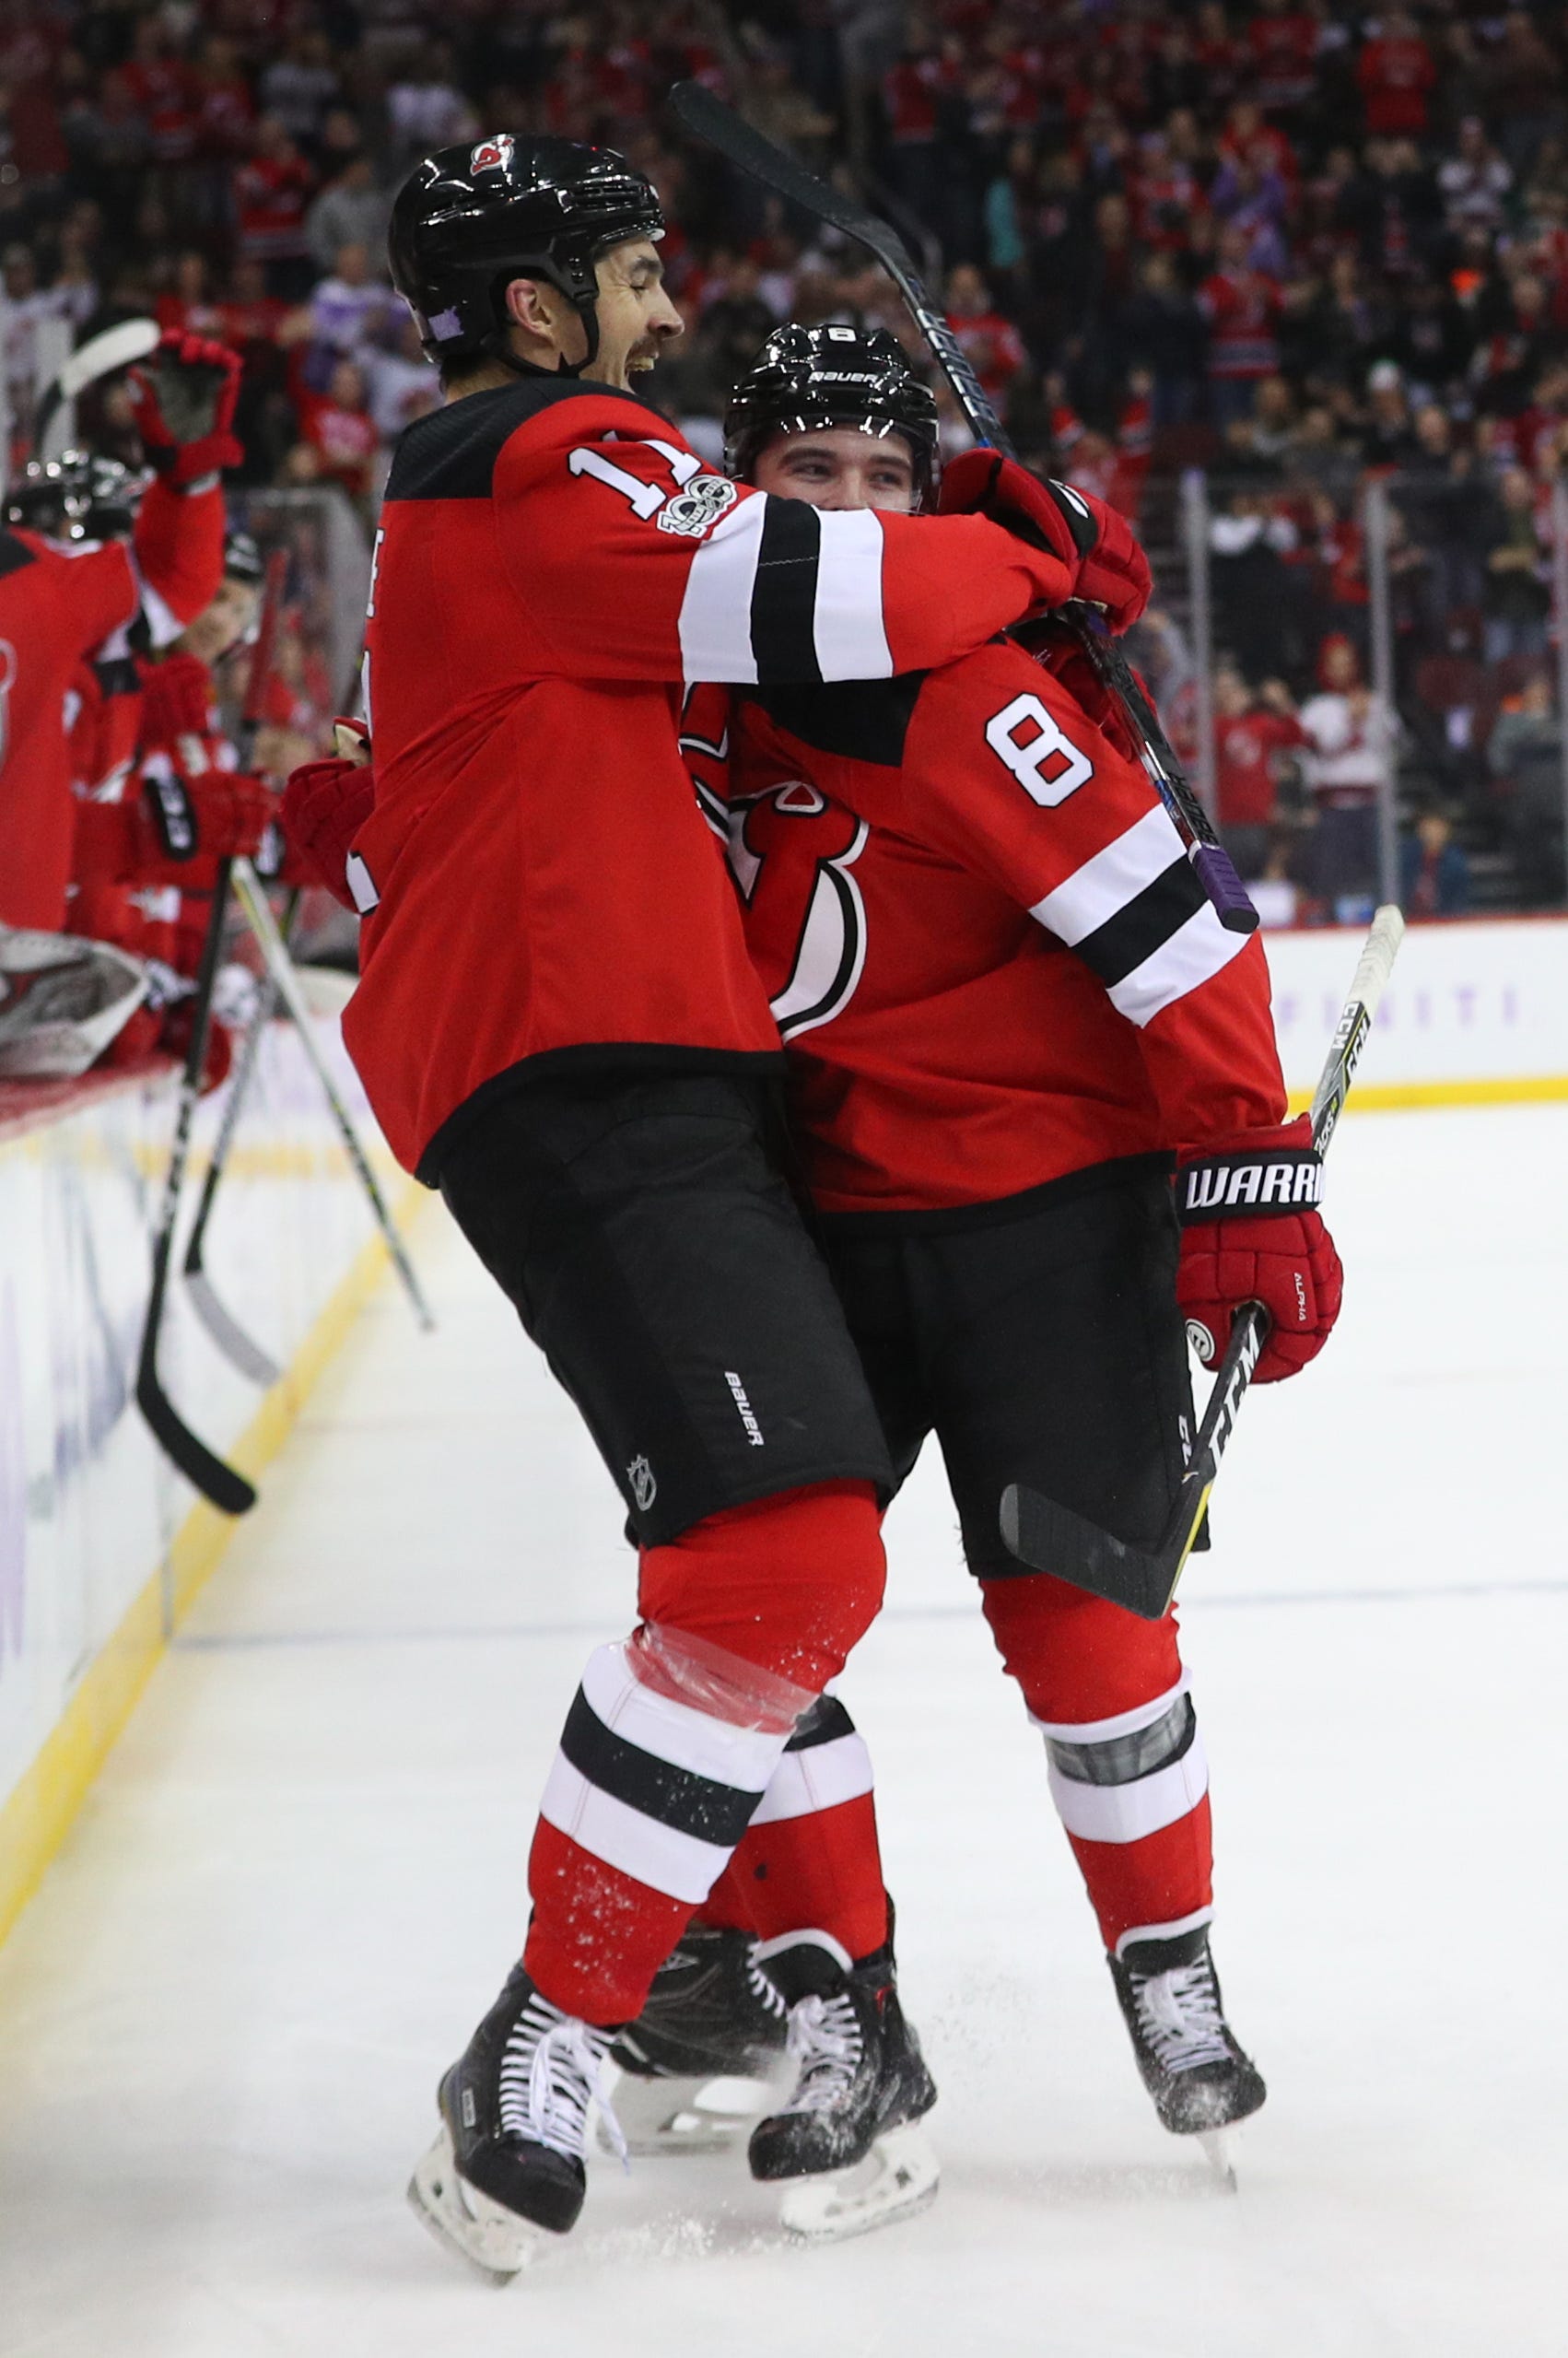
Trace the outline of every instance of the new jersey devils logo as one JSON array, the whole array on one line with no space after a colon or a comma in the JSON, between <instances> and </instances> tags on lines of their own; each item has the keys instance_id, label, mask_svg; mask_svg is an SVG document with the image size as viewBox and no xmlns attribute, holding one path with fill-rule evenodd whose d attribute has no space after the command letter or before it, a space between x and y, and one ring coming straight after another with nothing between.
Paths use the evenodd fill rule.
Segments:
<instances>
[{"instance_id":1,"label":"new jersey devils logo","mask_svg":"<svg viewBox=\"0 0 1568 2358\"><path fill-rule=\"evenodd\" d=\"M511 134L502 134L480 142L471 152L470 171L474 175L486 170L511 170L514 143Z\"/></svg>"},{"instance_id":2,"label":"new jersey devils logo","mask_svg":"<svg viewBox=\"0 0 1568 2358\"><path fill-rule=\"evenodd\" d=\"M770 1006L782 1038L793 1038L828 1022L845 1009L860 980L867 951L864 899L851 870L869 839L869 826L803 781L792 781L731 811L731 862L755 919L748 932L771 993Z\"/></svg>"}]
</instances>

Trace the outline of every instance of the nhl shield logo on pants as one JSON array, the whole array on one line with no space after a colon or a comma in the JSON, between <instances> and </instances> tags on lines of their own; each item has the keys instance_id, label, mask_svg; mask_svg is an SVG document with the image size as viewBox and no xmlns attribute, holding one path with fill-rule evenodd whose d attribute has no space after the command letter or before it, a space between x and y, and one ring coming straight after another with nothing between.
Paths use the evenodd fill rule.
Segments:
<instances>
[{"instance_id":1,"label":"nhl shield logo on pants","mask_svg":"<svg viewBox=\"0 0 1568 2358\"><path fill-rule=\"evenodd\" d=\"M635 1507L645 1513L654 1501L657 1490L656 1479L647 1456L640 1454L629 1462L626 1472Z\"/></svg>"}]
</instances>

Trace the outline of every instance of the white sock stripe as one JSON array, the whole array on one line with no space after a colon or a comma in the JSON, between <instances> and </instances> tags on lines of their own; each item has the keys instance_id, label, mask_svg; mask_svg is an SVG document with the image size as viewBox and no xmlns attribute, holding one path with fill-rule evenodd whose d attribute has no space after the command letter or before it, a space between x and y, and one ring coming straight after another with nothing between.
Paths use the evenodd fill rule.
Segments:
<instances>
[{"instance_id":1,"label":"white sock stripe","mask_svg":"<svg viewBox=\"0 0 1568 2358\"><path fill-rule=\"evenodd\" d=\"M1120 1714L1089 1722L1052 1722L1029 1713L1030 1723L1047 1738L1077 1744L1088 1744L1134 1733L1161 1719L1189 1688L1189 1677L1184 1669L1176 1684L1147 1703L1138 1705Z\"/></svg>"},{"instance_id":2,"label":"white sock stripe","mask_svg":"<svg viewBox=\"0 0 1568 2358\"><path fill-rule=\"evenodd\" d=\"M874 1781L871 1758L863 1739L857 1733L837 1738L798 1754L783 1753L751 1822L752 1826L809 1816L872 1791Z\"/></svg>"},{"instance_id":3,"label":"white sock stripe","mask_svg":"<svg viewBox=\"0 0 1568 2358\"><path fill-rule=\"evenodd\" d=\"M692 559L679 618L684 678L688 682L755 683L757 671L751 633L752 604L767 501L765 495L743 492L739 501L699 543Z\"/></svg>"},{"instance_id":4,"label":"white sock stripe","mask_svg":"<svg viewBox=\"0 0 1568 2358\"><path fill-rule=\"evenodd\" d=\"M1246 945L1249 936L1225 930L1213 908L1205 905L1140 965L1108 988L1108 996L1120 1014L1141 1028L1159 1013L1221 971Z\"/></svg>"},{"instance_id":5,"label":"white sock stripe","mask_svg":"<svg viewBox=\"0 0 1568 2358\"><path fill-rule=\"evenodd\" d=\"M1174 1939L1211 1923L1213 1916L1212 1906L1205 1906L1188 1915L1164 1922L1129 1928L1118 1937L1114 1953L1119 1962L1130 1946L1147 1941Z\"/></svg>"},{"instance_id":6,"label":"white sock stripe","mask_svg":"<svg viewBox=\"0 0 1568 2358\"><path fill-rule=\"evenodd\" d=\"M707 1843L667 1826L593 1787L562 1754L556 1756L540 1807L541 1817L593 1856L646 1885L695 1906L706 1898L731 1855L726 1848Z\"/></svg>"},{"instance_id":7,"label":"white sock stripe","mask_svg":"<svg viewBox=\"0 0 1568 2358\"><path fill-rule=\"evenodd\" d=\"M1079 1838L1112 1844L1132 1843L1179 1821L1199 1804L1208 1789L1208 1766L1200 1734L1195 1731L1191 1745L1179 1759L1148 1776L1122 1785L1096 1786L1064 1777L1051 1764L1047 1774L1053 1799L1066 1831Z\"/></svg>"},{"instance_id":8,"label":"white sock stripe","mask_svg":"<svg viewBox=\"0 0 1568 2358\"><path fill-rule=\"evenodd\" d=\"M766 1789L789 1732L776 1732L735 1726L661 1694L639 1680L632 1669L626 1643L597 1648L582 1672L583 1694L598 1719L621 1739L672 1765L745 1793Z\"/></svg>"},{"instance_id":9,"label":"white sock stripe","mask_svg":"<svg viewBox=\"0 0 1568 2358\"><path fill-rule=\"evenodd\" d=\"M876 511L821 512L821 536L813 623L813 647L825 682L890 677L894 668L882 610L882 571L885 540Z\"/></svg>"}]
</instances>

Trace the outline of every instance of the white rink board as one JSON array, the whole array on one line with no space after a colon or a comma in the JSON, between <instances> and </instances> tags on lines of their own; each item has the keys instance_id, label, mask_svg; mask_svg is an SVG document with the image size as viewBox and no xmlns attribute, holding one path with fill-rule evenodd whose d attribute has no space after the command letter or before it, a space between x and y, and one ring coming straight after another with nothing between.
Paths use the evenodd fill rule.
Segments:
<instances>
[{"instance_id":1,"label":"white rink board","mask_svg":"<svg viewBox=\"0 0 1568 2358\"><path fill-rule=\"evenodd\" d=\"M1422 923L1409 927L1358 1077L1367 1087L1553 1080L1568 1085L1568 920L1542 919ZM1265 933L1281 1060L1290 1088L1311 1091L1353 972L1363 933L1347 928Z\"/></svg>"},{"instance_id":2,"label":"white rink board","mask_svg":"<svg viewBox=\"0 0 1568 2358\"><path fill-rule=\"evenodd\" d=\"M158 1449L133 1401L150 1271L149 1245L174 1118L176 1082L171 1072L90 1097L80 1109L0 1140L0 1805L39 1752L82 1677L163 1559L195 1496ZM296 1036L279 1024L271 1028L208 1234L207 1268L221 1299L282 1368L287 1365L370 1233L369 1216ZM181 1414L222 1454L254 1418L263 1395L230 1366L196 1321L178 1274L172 1279L160 1374ZM201 1106L183 1213L189 1221L226 1092ZM347 1094L359 1097L333 1026L322 1027Z\"/></svg>"},{"instance_id":3,"label":"white rink board","mask_svg":"<svg viewBox=\"0 0 1568 2358\"><path fill-rule=\"evenodd\" d=\"M620 2170L595 2154L583 2226L548 2269L500 2293L457 2270L406 2213L402 2186L431 2128L434 2082L493 1996L523 1930L526 1845L556 1734L590 1647L628 1627L633 1574L611 1484L501 1299L437 1212L419 1240L441 1327L425 1342L384 1287L317 1389L253 1518L155 1677L58 1863L0 1958L0 2358L1563 2358L1568 2099L1559 1963L1568 1948L1561 1732L1568 1650L1568 1554L1557 1490L1568 1331L1568 1237L1560 1204L1568 1106L1352 1119L1339 1133L1328 1209L1349 1271L1341 1326L1316 1367L1250 1397L1216 1497L1216 1546L1184 1582L1186 1648L1214 1776L1219 1960L1233 2016L1270 2082L1232 2200L1157 2122L1136 2079L1081 1887L1049 1805L1041 1744L996 1666L956 1550L952 1507L931 1452L889 1519L890 1603L843 1687L876 1757L907 2000L933 2059L943 2192L921 2219L829 2251L784 2249L767 2196L724 2157Z\"/></svg>"}]
</instances>

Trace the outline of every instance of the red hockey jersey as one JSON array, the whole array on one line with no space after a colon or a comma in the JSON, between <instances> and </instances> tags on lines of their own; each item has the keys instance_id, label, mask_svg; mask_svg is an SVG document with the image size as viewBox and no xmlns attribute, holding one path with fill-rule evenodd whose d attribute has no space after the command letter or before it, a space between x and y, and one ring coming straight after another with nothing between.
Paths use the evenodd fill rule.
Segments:
<instances>
[{"instance_id":1,"label":"red hockey jersey","mask_svg":"<svg viewBox=\"0 0 1568 2358\"><path fill-rule=\"evenodd\" d=\"M144 497L132 544L64 544L23 529L0 529L0 923L57 932L65 922L75 812L67 697L77 684L79 665L94 651L111 664L130 653L124 634L140 611L145 613L153 644L165 646L213 599L221 580L224 522L223 494L216 487L185 495L156 481Z\"/></svg>"},{"instance_id":2,"label":"red hockey jersey","mask_svg":"<svg viewBox=\"0 0 1568 2358\"><path fill-rule=\"evenodd\" d=\"M466 397L415 423L402 440L388 486L367 634L367 696L376 752L375 809L354 844L361 909L361 980L345 1014L345 1035L384 1132L403 1163L436 1183L448 1121L484 1090L514 1085L540 1057L680 1065L778 1053L778 1036L747 956L733 895L697 810L678 745L681 684L873 678L949 659L1066 588L1065 568L983 519L832 514L746 490L706 471L671 426L630 393L541 377Z\"/></svg>"},{"instance_id":3,"label":"red hockey jersey","mask_svg":"<svg viewBox=\"0 0 1568 2358\"><path fill-rule=\"evenodd\" d=\"M1059 681L1015 645L998 642L928 676L860 688L776 689L737 699L731 713L709 689L689 700L683 742L710 824L726 838L744 905L747 940L790 1054L793 1105L813 1198L825 1213L919 1212L998 1200L1107 1159L1154 1152L1284 1117L1262 945L1221 928L1145 772L1110 745Z\"/></svg>"}]
</instances>

